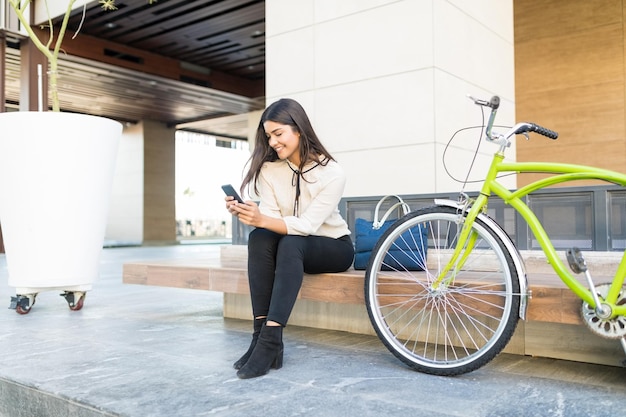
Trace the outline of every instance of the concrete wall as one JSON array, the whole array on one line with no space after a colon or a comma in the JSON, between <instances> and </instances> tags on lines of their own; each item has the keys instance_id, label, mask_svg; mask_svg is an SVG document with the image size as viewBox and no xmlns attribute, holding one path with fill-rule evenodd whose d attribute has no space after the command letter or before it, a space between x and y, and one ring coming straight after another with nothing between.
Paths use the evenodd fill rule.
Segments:
<instances>
[{"instance_id":1,"label":"concrete wall","mask_svg":"<svg viewBox=\"0 0 626 417\"><path fill-rule=\"evenodd\" d=\"M110 210L105 239L109 243L144 243L151 244L176 242L175 201L175 130L157 122L151 121L145 121L125 128L119 149Z\"/></svg>"},{"instance_id":2,"label":"concrete wall","mask_svg":"<svg viewBox=\"0 0 626 417\"><path fill-rule=\"evenodd\" d=\"M133 243L137 244L143 242L143 209L144 147L143 124L126 126L123 131L123 135L119 146L108 220L105 239L109 243Z\"/></svg>"},{"instance_id":3,"label":"concrete wall","mask_svg":"<svg viewBox=\"0 0 626 417\"><path fill-rule=\"evenodd\" d=\"M491 0L476 2L433 0L342 0L271 0L266 3L266 94L268 103L283 97L295 98L305 107L321 139L349 174L346 196L373 195L392 193L409 194L439 192L461 189L446 176L442 162L443 150L450 137L457 129L481 123L480 111L465 96L469 94L487 98L496 93L504 100L499 118L500 123L511 123L514 115L513 1ZM456 176L464 177L476 146L477 133L470 137L459 138L448 152L446 162ZM482 153L478 159L478 166L484 166ZM485 149L487 156L494 150Z\"/></svg>"}]
</instances>

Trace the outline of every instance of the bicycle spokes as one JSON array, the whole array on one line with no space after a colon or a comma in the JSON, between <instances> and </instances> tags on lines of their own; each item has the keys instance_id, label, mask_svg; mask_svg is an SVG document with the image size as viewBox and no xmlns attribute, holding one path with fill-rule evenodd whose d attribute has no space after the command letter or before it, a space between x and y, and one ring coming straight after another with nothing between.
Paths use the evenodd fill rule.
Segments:
<instances>
[{"instance_id":1,"label":"bicycle spokes","mask_svg":"<svg viewBox=\"0 0 626 417\"><path fill-rule=\"evenodd\" d=\"M410 366L425 372L442 375L452 375L467 372L485 364L499 352L510 338L517 322L520 298L517 274L512 269L513 261L496 234L477 219L471 226L459 251L459 212L450 207L433 207L412 212L385 232L374 251L375 255L366 273L366 304L371 321L379 337L391 352ZM392 270L385 269L385 258L406 231L425 226L428 249L424 271L399 268Z\"/></svg>"}]
</instances>

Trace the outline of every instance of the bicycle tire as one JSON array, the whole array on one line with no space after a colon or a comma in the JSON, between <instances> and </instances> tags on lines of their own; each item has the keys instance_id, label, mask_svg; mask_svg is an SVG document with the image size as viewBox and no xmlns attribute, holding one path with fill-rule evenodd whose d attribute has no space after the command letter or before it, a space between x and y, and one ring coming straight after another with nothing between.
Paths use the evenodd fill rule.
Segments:
<instances>
[{"instance_id":1,"label":"bicycle tire","mask_svg":"<svg viewBox=\"0 0 626 417\"><path fill-rule=\"evenodd\" d=\"M511 255L496 233L483 221L476 219L472 228L478 239L460 270L453 271L455 279L434 289L433 281L445 266L455 245L465 214L454 208L445 206L434 206L411 212L392 224L379 240L371 256L365 276L365 301L370 320L379 338L392 354L413 369L429 374L449 376L471 372L485 365L501 352L513 335L519 318L520 288L516 269ZM410 270L399 265L399 259L393 259L392 268L387 260L400 250L404 259L411 259L411 264L420 263L423 271ZM422 239L427 233L427 240Z\"/></svg>"}]
</instances>

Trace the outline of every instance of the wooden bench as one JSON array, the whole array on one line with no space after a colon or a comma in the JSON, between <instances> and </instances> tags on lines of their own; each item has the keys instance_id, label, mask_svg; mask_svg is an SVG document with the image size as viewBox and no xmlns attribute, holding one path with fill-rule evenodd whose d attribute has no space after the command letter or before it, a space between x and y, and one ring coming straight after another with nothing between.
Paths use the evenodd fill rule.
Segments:
<instances>
[{"instance_id":1,"label":"wooden bench","mask_svg":"<svg viewBox=\"0 0 626 417\"><path fill-rule=\"evenodd\" d=\"M594 335L585 327L580 317L581 302L560 280L553 272L541 252L528 251L522 252L528 271L529 284L532 294L527 313L527 320L519 322L517 330L504 352L518 354L547 357L618 366L625 357L619 341L603 339ZM252 316L250 304L246 264L247 257L246 246L226 245L221 248L220 260L169 260L127 263L123 267L123 283L128 284L151 285L222 292L224 296L224 317L250 320ZM290 324L295 325L375 335L364 304L363 283L364 271L349 270L344 273L305 275L298 301L290 318ZM600 276L607 276L611 273L605 270L605 265L614 264L621 253L590 252L585 254L590 269ZM596 279L597 283L609 281Z\"/></svg>"}]
</instances>

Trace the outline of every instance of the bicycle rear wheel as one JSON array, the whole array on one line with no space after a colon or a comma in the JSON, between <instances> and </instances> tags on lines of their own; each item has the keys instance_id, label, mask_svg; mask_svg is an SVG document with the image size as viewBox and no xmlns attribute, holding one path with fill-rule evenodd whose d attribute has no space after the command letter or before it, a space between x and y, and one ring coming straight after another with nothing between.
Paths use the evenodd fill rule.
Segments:
<instances>
[{"instance_id":1,"label":"bicycle rear wheel","mask_svg":"<svg viewBox=\"0 0 626 417\"><path fill-rule=\"evenodd\" d=\"M411 212L394 223L379 240L373 252L365 275L365 299L369 317L378 336L387 348L404 363L421 372L439 375L457 375L472 371L488 363L505 347L515 330L519 316L520 292L518 277L511 255L495 232L478 218L472 227L472 234L475 238L473 249L464 253L438 286L435 281L452 256L465 216L453 207L437 206Z\"/></svg>"}]
</instances>

